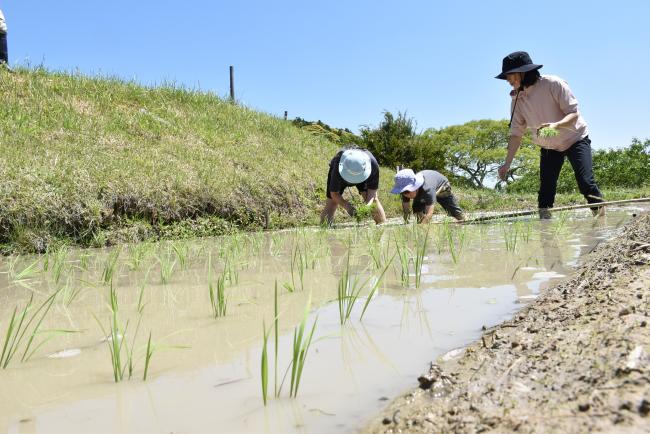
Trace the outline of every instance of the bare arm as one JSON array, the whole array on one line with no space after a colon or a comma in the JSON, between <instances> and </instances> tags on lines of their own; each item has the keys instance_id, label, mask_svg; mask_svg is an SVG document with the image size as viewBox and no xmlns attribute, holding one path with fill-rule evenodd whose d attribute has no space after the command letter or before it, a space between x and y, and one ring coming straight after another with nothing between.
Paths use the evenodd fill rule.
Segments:
<instances>
[{"instance_id":1,"label":"bare arm","mask_svg":"<svg viewBox=\"0 0 650 434\"><path fill-rule=\"evenodd\" d=\"M429 223L432 217L433 213L434 206L432 205L427 205L425 207L422 219L421 218L420 223L424 224Z\"/></svg>"},{"instance_id":2,"label":"bare arm","mask_svg":"<svg viewBox=\"0 0 650 434\"><path fill-rule=\"evenodd\" d=\"M569 126L574 124L575 120L578 118L579 114L578 112L568 113L563 119L559 120L561 121L555 122L545 123L541 124L537 130L538 135L539 133L539 129L547 127L557 129L569 127Z\"/></svg>"},{"instance_id":3,"label":"bare arm","mask_svg":"<svg viewBox=\"0 0 650 434\"><path fill-rule=\"evenodd\" d=\"M330 192L331 197L334 202L339 206L346 210L350 216L353 216L355 212L355 208L352 205L352 204L345 200L342 196L342 195L337 192Z\"/></svg>"},{"instance_id":4,"label":"bare arm","mask_svg":"<svg viewBox=\"0 0 650 434\"><path fill-rule=\"evenodd\" d=\"M409 222L411 213L410 201L406 202L402 202L402 205L404 222L407 223Z\"/></svg>"},{"instance_id":5,"label":"bare arm","mask_svg":"<svg viewBox=\"0 0 650 434\"><path fill-rule=\"evenodd\" d=\"M499 179L506 180L507 173L514 158L520 146L522 141L522 137L518 136L510 136L507 151L507 155L505 161L503 165L499 167L498 171Z\"/></svg>"}]
</instances>

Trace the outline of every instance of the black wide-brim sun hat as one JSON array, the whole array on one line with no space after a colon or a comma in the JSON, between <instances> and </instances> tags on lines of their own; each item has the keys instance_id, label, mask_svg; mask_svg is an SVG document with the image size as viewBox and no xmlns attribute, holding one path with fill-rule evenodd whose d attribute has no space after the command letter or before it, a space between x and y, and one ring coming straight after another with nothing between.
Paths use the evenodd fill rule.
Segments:
<instances>
[{"instance_id":1,"label":"black wide-brim sun hat","mask_svg":"<svg viewBox=\"0 0 650 434\"><path fill-rule=\"evenodd\" d=\"M506 80L506 74L521 72L526 72L539 69L543 67L542 65L533 64L531 59L528 53L523 51L517 51L510 54L503 58L502 67L502 72L494 78Z\"/></svg>"}]
</instances>

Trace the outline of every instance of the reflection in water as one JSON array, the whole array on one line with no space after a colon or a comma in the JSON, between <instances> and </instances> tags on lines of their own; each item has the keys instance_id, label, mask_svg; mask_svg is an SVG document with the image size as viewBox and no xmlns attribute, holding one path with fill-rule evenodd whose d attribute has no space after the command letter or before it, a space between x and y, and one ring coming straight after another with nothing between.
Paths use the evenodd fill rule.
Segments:
<instances>
[{"instance_id":1,"label":"reflection in water","mask_svg":"<svg viewBox=\"0 0 650 434\"><path fill-rule=\"evenodd\" d=\"M103 251L68 252L50 256L48 269L43 271L45 258L39 258L39 271L21 282L15 277L37 258L23 258L3 262L0 277L0 318L8 318L16 305L22 306L33 292L41 298L64 285L66 296L58 300L43 324L43 329L71 328L79 332L50 339L28 363L13 362L0 376L0 432L135 433L162 432L212 432L323 433L352 431L384 404L378 397L393 396L410 386L433 358L476 339L482 326L495 324L516 312L518 302L537 295L549 282L570 274L580 257L613 234L614 229L627 219L627 212L609 212L607 219L592 220L587 214L569 214L546 223L535 220L475 226L431 225L420 288L415 290L413 260L409 261L410 285L403 287L398 262L392 262L362 321L358 321L364 300L354 308L350 321L341 328L336 300L337 286L350 250L352 273L362 281L376 279L395 249L395 240L403 240L414 255L413 227L361 228L342 231L297 231L186 242L136 245L122 248L113 281L119 295L119 320L136 325L139 305L144 305L134 380L113 384L107 345L94 317L106 322L110 314L107 304L110 286L102 281L109 254ZM305 291L283 292L278 296L281 332L279 362L281 369L289 365L292 329L301 319L309 297L315 309L308 324L318 315L318 326L301 381L299 399L271 399L267 408L262 405L259 379L262 323L272 324L274 281L280 286L293 280L302 262ZM213 258L214 276L229 272L237 275L227 287L228 315L216 320L212 318L208 294L208 254ZM159 350L154 354L148 382L142 383L142 353L150 330ZM161 275L164 261L175 264L166 284ZM463 244L453 246L456 257L450 254L449 238ZM68 357L47 358L48 354L74 354ZM164 350L179 345L190 347L184 350ZM55 262L60 276L54 279ZM7 330L3 319L0 331Z\"/></svg>"}]
</instances>

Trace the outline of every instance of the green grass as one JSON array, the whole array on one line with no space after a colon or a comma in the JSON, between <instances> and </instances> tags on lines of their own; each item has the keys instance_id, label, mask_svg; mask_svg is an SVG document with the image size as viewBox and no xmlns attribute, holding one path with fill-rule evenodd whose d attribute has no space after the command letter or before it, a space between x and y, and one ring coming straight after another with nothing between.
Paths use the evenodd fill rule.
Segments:
<instances>
[{"instance_id":1,"label":"green grass","mask_svg":"<svg viewBox=\"0 0 650 434\"><path fill-rule=\"evenodd\" d=\"M338 148L333 143L295 127L290 122L234 104L211 93L181 88L171 84L152 88L112 78L17 68L13 74L0 70L0 175L3 181L0 191L0 243L5 251L43 251L58 239L86 247L125 241L224 234L235 228L261 229L268 221L275 228L317 222L317 209L324 198L324 187L329 161Z\"/></svg>"},{"instance_id":2,"label":"green grass","mask_svg":"<svg viewBox=\"0 0 650 434\"><path fill-rule=\"evenodd\" d=\"M339 147L321 134L313 134L279 118L232 103L211 93L166 84L153 88L109 77L95 77L36 69L16 68L14 74L0 68L0 208L0 251L4 253L44 252L57 245L96 247L143 240L178 239L229 234L241 229L250 230L317 224L324 197L328 163ZM513 195L487 190L465 189L454 185L454 191L465 211L532 209L537 207L535 194ZM393 181L394 169L381 168L379 197L389 217L401 216L400 197L388 193ZM650 195L650 186L635 190L605 191L606 197L611 200ZM558 195L556 206L584 202L578 194ZM342 212L337 212L337 221L354 221ZM138 267L138 252L132 258L132 266Z\"/></svg>"}]
</instances>

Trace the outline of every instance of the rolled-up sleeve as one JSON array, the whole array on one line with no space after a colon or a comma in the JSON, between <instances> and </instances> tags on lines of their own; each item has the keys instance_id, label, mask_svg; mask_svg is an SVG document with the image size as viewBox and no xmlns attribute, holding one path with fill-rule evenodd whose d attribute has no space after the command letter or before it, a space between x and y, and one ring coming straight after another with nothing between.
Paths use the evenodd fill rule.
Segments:
<instances>
[{"instance_id":1,"label":"rolled-up sleeve","mask_svg":"<svg viewBox=\"0 0 650 434\"><path fill-rule=\"evenodd\" d=\"M551 89L551 93L561 110L565 115L578 112L578 102L576 98L570 88L567 82L563 80L557 80L552 83Z\"/></svg>"}]
</instances>

